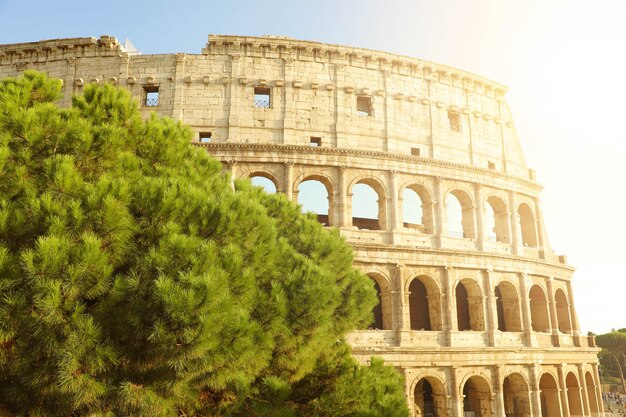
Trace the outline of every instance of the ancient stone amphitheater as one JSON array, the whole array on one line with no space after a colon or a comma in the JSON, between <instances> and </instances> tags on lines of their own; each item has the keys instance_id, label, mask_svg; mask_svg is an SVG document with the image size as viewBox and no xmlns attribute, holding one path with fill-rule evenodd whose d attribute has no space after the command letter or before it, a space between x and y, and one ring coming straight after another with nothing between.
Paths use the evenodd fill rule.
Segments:
<instances>
[{"instance_id":1,"label":"ancient stone amphitheater","mask_svg":"<svg viewBox=\"0 0 626 417\"><path fill-rule=\"evenodd\" d=\"M0 46L0 77L16 76L26 69L41 70L64 81L64 105L88 83L112 83L127 89L136 97L145 116L151 112L181 120L196 132L194 143L221 160L233 177L262 179L275 189L315 210L321 223L338 229L355 250L356 265L374 281L380 298L372 328L355 332L348 337L360 361L379 355L405 375L407 400L414 415L445 417L531 416L558 417L602 415L596 348L593 337L581 335L574 307L571 283L573 269L550 249L539 205L540 187L532 170L526 166L502 85L473 74L447 66L383 52L276 37L210 36L201 54L141 55L127 49L113 37L63 39Z\"/></svg>"}]
</instances>

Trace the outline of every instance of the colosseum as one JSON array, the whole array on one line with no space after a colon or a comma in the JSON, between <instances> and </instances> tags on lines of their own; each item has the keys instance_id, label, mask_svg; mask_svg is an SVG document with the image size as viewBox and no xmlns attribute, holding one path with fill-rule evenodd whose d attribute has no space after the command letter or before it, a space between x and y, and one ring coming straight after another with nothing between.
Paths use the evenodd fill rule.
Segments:
<instances>
[{"instance_id":1,"label":"colosseum","mask_svg":"<svg viewBox=\"0 0 626 417\"><path fill-rule=\"evenodd\" d=\"M62 39L0 46L0 77L16 76L26 69L38 69L63 80L63 106L88 83L113 83L133 93L146 117L151 112L183 121L195 131L194 143L223 162L224 169L236 178L252 178L312 210L327 227L337 228L354 249L356 265L373 280L381 301L374 311L375 321L370 329L353 332L348 338L358 359L364 362L374 354L397 368L404 376L407 400L413 415L428 417L566 417L603 415L595 338L581 334L574 306L571 282L574 269L550 249L539 205L540 186L526 164L505 98L506 86L449 66L383 52L272 36L254 37L211 35L201 54L142 55L123 46L113 37Z\"/></svg>"}]
</instances>

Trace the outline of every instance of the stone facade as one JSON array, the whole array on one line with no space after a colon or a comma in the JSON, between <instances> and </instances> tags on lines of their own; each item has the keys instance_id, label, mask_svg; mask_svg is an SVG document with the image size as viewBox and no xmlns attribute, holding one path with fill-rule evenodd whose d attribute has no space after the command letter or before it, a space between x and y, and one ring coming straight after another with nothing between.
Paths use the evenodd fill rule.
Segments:
<instances>
[{"instance_id":1,"label":"stone facade","mask_svg":"<svg viewBox=\"0 0 626 417\"><path fill-rule=\"evenodd\" d=\"M569 417L602 415L595 339L580 333L571 286L572 268L549 248L538 199L541 189L524 160L510 112L504 97L507 88L482 77L443 65L377 51L301 41L280 37L211 36L201 54L130 55L113 37L64 39L0 46L0 77L16 76L26 69L38 69L64 81L64 105L88 83L112 83L126 88L136 97L146 117L151 111L183 121L195 130L194 142L222 161L234 178L261 177L271 180L278 191L297 201L301 184L311 180L322 184L328 200L328 211L318 214L319 220L339 230L355 250L356 265L375 281L381 301L373 328L348 335L356 356L365 363L371 355L381 356L405 376L407 400L415 416L459 417L520 416ZM364 185L377 195L378 216L370 218L353 217L351 208L358 206L356 187ZM410 209L420 213L416 220L407 220ZM458 219L448 212L453 205L459 206ZM419 203L411 209L407 195Z\"/></svg>"}]
</instances>

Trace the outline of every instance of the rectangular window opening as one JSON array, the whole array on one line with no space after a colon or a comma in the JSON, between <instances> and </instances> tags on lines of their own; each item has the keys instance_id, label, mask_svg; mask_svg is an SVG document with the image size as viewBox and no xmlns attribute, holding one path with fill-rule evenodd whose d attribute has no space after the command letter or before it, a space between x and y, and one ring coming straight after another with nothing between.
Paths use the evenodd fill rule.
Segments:
<instances>
[{"instance_id":1,"label":"rectangular window opening","mask_svg":"<svg viewBox=\"0 0 626 417\"><path fill-rule=\"evenodd\" d=\"M213 139L212 138L212 132L200 132L199 135L199 142L202 143L211 143Z\"/></svg>"},{"instance_id":2,"label":"rectangular window opening","mask_svg":"<svg viewBox=\"0 0 626 417\"><path fill-rule=\"evenodd\" d=\"M145 103L144 101L145 106L150 107L154 107L159 105L159 87L157 86L144 86L145 96Z\"/></svg>"},{"instance_id":3,"label":"rectangular window opening","mask_svg":"<svg viewBox=\"0 0 626 417\"><path fill-rule=\"evenodd\" d=\"M309 145L312 147L321 147L322 145L322 141L321 137L317 137L311 136Z\"/></svg>"},{"instance_id":4,"label":"rectangular window opening","mask_svg":"<svg viewBox=\"0 0 626 417\"><path fill-rule=\"evenodd\" d=\"M415 147L411 148L411 155L416 156L420 156L421 151L420 148L416 148Z\"/></svg>"},{"instance_id":5,"label":"rectangular window opening","mask_svg":"<svg viewBox=\"0 0 626 417\"><path fill-rule=\"evenodd\" d=\"M461 132L461 123L460 114L457 112L452 111L448 111L448 117L450 126L450 130L456 132Z\"/></svg>"},{"instance_id":6,"label":"rectangular window opening","mask_svg":"<svg viewBox=\"0 0 626 417\"><path fill-rule=\"evenodd\" d=\"M373 116L372 102L372 98L368 96L357 96L357 115L365 117L369 116Z\"/></svg>"},{"instance_id":7,"label":"rectangular window opening","mask_svg":"<svg viewBox=\"0 0 626 417\"><path fill-rule=\"evenodd\" d=\"M271 108L271 89L268 87L254 87L254 107L259 108Z\"/></svg>"},{"instance_id":8,"label":"rectangular window opening","mask_svg":"<svg viewBox=\"0 0 626 417\"><path fill-rule=\"evenodd\" d=\"M494 162L490 161L488 161L488 168L494 170L496 169L496 164Z\"/></svg>"}]
</instances>

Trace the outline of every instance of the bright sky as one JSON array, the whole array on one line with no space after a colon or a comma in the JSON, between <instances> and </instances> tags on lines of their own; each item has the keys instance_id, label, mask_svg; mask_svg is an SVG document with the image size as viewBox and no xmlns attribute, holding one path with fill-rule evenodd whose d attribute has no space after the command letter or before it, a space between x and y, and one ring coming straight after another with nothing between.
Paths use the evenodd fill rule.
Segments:
<instances>
[{"instance_id":1,"label":"bright sky","mask_svg":"<svg viewBox=\"0 0 626 417\"><path fill-rule=\"evenodd\" d=\"M305 0L230 1L226 0L180 1L111 0L104 2L29 0L0 0L0 43L15 43L67 37L112 35L123 41L128 37L142 53L200 52L209 33L248 35L276 34L302 39L382 50L438 62L480 74L510 87L507 95L529 166L537 170L538 179L545 187L542 197L543 213L552 247L560 254L567 254L569 263L578 268L574 278L575 302L582 330L599 333L626 326L626 243L625 186L619 182L626 178L626 1L618 0Z\"/></svg>"}]
</instances>

